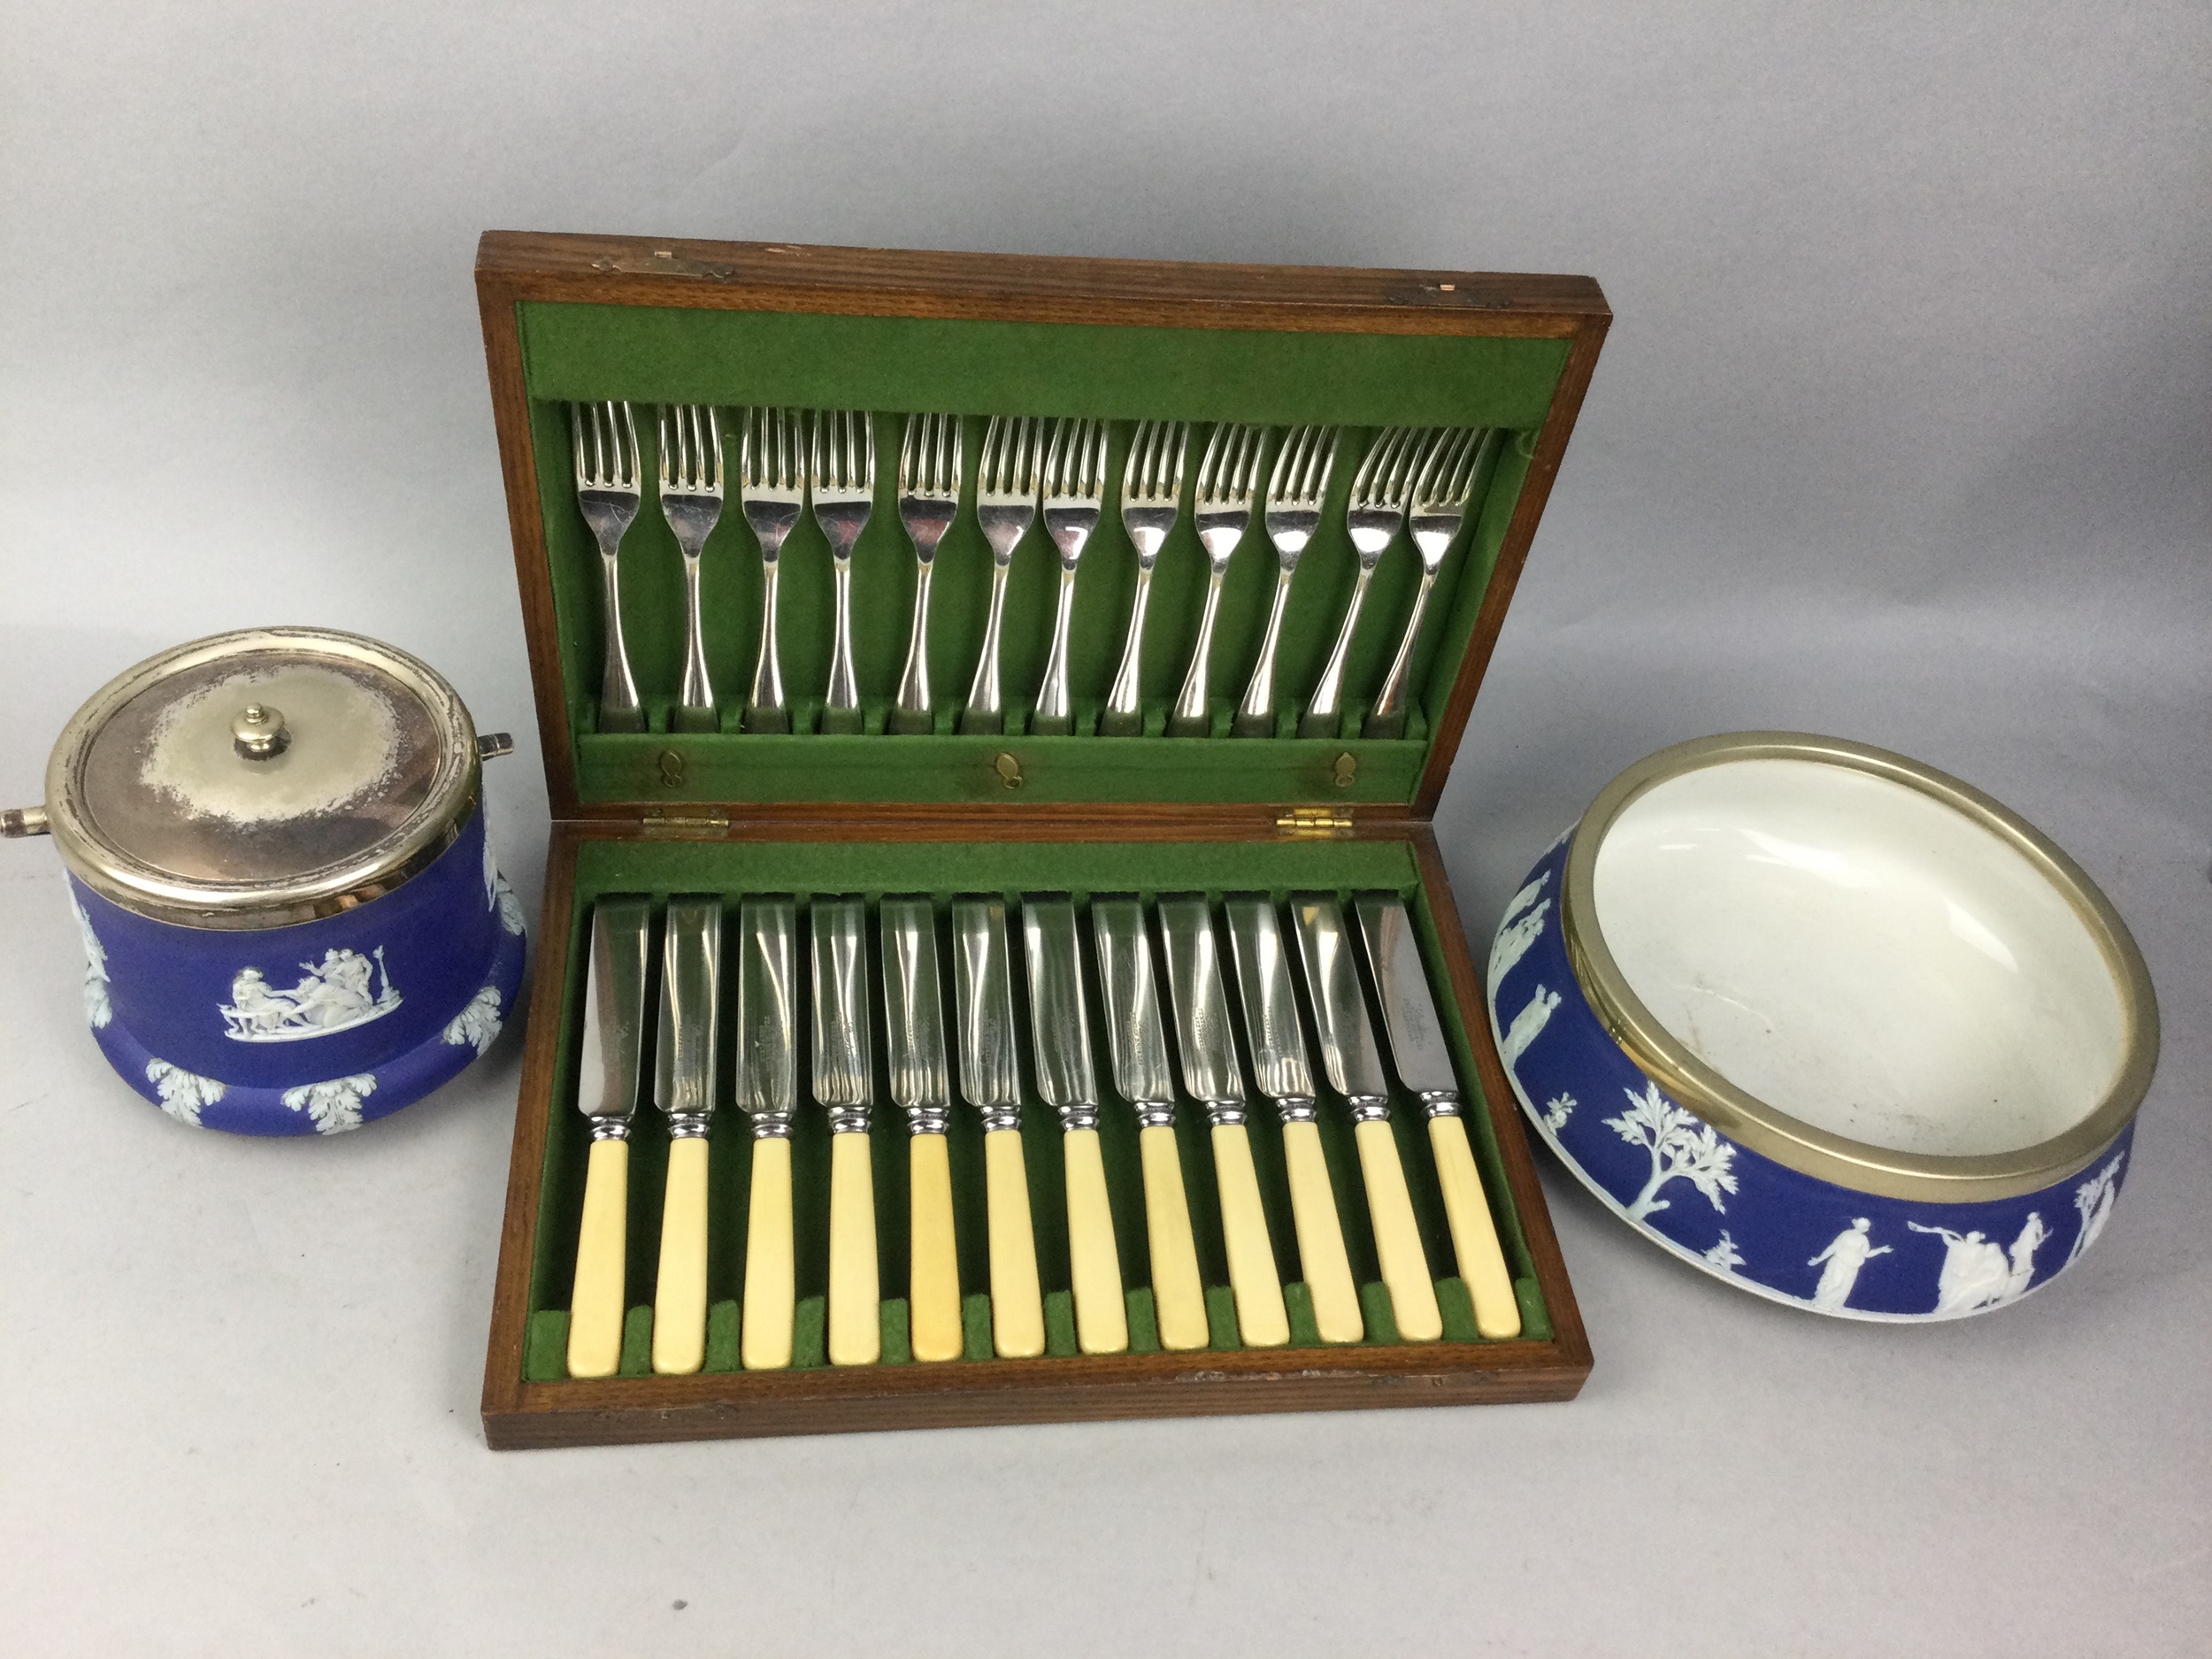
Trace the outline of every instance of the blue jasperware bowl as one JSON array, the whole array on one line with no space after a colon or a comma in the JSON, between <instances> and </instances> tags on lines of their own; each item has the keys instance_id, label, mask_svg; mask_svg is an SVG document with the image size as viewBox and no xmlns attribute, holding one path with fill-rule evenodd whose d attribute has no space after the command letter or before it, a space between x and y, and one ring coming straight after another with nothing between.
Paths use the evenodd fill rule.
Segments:
<instances>
[{"instance_id":1,"label":"blue jasperware bowl","mask_svg":"<svg viewBox=\"0 0 2212 1659\"><path fill-rule=\"evenodd\" d=\"M1489 954L1487 996L1501 1058L1534 1129L1608 1208L1683 1260L1740 1288L1812 1311L1876 1321L1939 1321L2010 1304L2065 1271L2104 1228L2127 1171L2134 1116L2156 1063L2159 1017L2143 960L2109 902L2065 855L2014 814L1958 780L1886 751L1803 733L1752 733L1701 740L1657 753L1619 776L1538 863L1509 906Z\"/></svg>"},{"instance_id":2,"label":"blue jasperware bowl","mask_svg":"<svg viewBox=\"0 0 2212 1659\"><path fill-rule=\"evenodd\" d=\"M338 1133L388 1114L445 1082L485 1051L512 1010L525 965L524 919L489 849L480 797L480 758L510 748L503 736L480 740L451 687L411 656L352 634L296 628L250 630L183 645L129 670L96 695L65 729L49 767L42 822L56 836L86 955L85 1011L93 1036L122 1078L174 1119L196 1126L273 1136Z\"/></svg>"}]
</instances>

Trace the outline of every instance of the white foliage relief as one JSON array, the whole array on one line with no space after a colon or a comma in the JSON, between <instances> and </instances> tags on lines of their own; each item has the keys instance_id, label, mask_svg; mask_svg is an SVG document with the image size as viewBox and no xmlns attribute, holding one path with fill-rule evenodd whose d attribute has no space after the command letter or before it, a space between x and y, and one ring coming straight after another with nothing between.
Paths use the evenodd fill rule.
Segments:
<instances>
[{"instance_id":1,"label":"white foliage relief","mask_svg":"<svg viewBox=\"0 0 2212 1659\"><path fill-rule=\"evenodd\" d=\"M145 1074L157 1091L162 1110L179 1121L195 1127L202 1126L203 1108L220 1101L227 1090L221 1081L194 1074L158 1058L149 1060Z\"/></svg>"},{"instance_id":2,"label":"white foliage relief","mask_svg":"<svg viewBox=\"0 0 2212 1659\"><path fill-rule=\"evenodd\" d=\"M1736 1248L1728 1230L1724 1229L1716 1243L1701 1254L1705 1262L1724 1271L1732 1271L1745 1263L1746 1259Z\"/></svg>"},{"instance_id":3,"label":"white foliage relief","mask_svg":"<svg viewBox=\"0 0 2212 1659\"><path fill-rule=\"evenodd\" d=\"M281 1102L289 1110L306 1112L319 1134L341 1133L361 1126L363 1119L361 1107L363 1101L377 1086L373 1074L361 1074L299 1087L283 1092Z\"/></svg>"},{"instance_id":4,"label":"white foliage relief","mask_svg":"<svg viewBox=\"0 0 2212 1659\"><path fill-rule=\"evenodd\" d=\"M70 905L77 921L87 961L84 986L84 997L88 1024L94 1029L104 1029L110 1024L112 1015L109 989L110 979L106 965L107 953L93 929L89 919L73 890L68 895Z\"/></svg>"},{"instance_id":5,"label":"white foliage relief","mask_svg":"<svg viewBox=\"0 0 2212 1659\"><path fill-rule=\"evenodd\" d=\"M1626 1113L1603 1121L1630 1143L1646 1149L1651 1161L1651 1174L1627 1211L1631 1219L1640 1219L1670 1206L1670 1201L1657 1196L1663 1188L1677 1179L1688 1179L1717 1211L1726 1211L1722 1194L1733 1194L1739 1187L1732 1168L1735 1148L1721 1141L1715 1131L1690 1112L1663 1097L1655 1083L1647 1083L1644 1094L1624 1089L1631 1104Z\"/></svg>"},{"instance_id":6,"label":"white foliage relief","mask_svg":"<svg viewBox=\"0 0 2212 1659\"><path fill-rule=\"evenodd\" d=\"M1564 1127L1578 1102L1571 1094L1563 1093L1546 1102L1541 1118L1546 1127L1555 1133Z\"/></svg>"},{"instance_id":7,"label":"white foliage relief","mask_svg":"<svg viewBox=\"0 0 2212 1659\"><path fill-rule=\"evenodd\" d=\"M1509 1069L1540 1033L1561 1000L1560 995L1540 984L1535 988L1529 1002L1516 1015L1505 1034L1502 1048L1502 1060Z\"/></svg>"},{"instance_id":8,"label":"white foliage relief","mask_svg":"<svg viewBox=\"0 0 2212 1659\"><path fill-rule=\"evenodd\" d=\"M503 926L511 934L519 934L525 930L521 907L510 885L499 869L489 840L486 838L483 855L483 877L488 908L497 909Z\"/></svg>"},{"instance_id":9,"label":"white foliage relief","mask_svg":"<svg viewBox=\"0 0 2212 1659\"><path fill-rule=\"evenodd\" d=\"M451 1045L472 1044L478 1056L483 1055L502 1029L501 996L497 987L487 986L479 991L467 1007L444 1027L443 1041Z\"/></svg>"},{"instance_id":10,"label":"white foliage relief","mask_svg":"<svg viewBox=\"0 0 2212 1659\"><path fill-rule=\"evenodd\" d=\"M2074 1201L2082 1222L2066 1259L2069 1265L2094 1242L2105 1226L2116 1197L2119 1173L2126 1154L2122 1153L2076 1189Z\"/></svg>"},{"instance_id":11,"label":"white foliage relief","mask_svg":"<svg viewBox=\"0 0 2212 1659\"><path fill-rule=\"evenodd\" d=\"M1893 1246L1873 1246L1870 1240L1870 1217L1857 1217L1807 1264L1823 1269L1811 1301L1813 1306L1824 1311L1846 1308L1862 1267L1873 1256L1892 1253Z\"/></svg>"},{"instance_id":12,"label":"white foliage relief","mask_svg":"<svg viewBox=\"0 0 2212 1659\"><path fill-rule=\"evenodd\" d=\"M2035 1251L2050 1234L2039 1213L2031 1213L2009 1250L1976 1229L1962 1234L1950 1229L1908 1221L1907 1225L1914 1231L1943 1238L1946 1245L1945 1259L1939 1274L1933 1312L1939 1316L1966 1313L2008 1303L2025 1293L2033 1277Z\"/></svg>"}]
</instances>

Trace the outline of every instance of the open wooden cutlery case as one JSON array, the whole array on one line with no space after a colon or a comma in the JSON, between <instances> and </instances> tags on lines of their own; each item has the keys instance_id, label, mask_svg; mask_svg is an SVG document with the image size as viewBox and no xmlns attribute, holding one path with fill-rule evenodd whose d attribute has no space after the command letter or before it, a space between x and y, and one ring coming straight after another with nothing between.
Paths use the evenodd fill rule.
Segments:
<instances>
[{"instance_id":1,"label":"open wooden cutlery case","mask_svg":"<svg viewBox=\"0 0 2212 1659\"><path fill-rule=\"evenodd\" d=\"M488 1443L503 1448L977 1424L1569 1398L1588 1373L1590 1356L1429 823L1610 318L1596 284L1580 278L1137 263L491 233L479 248L477 285L554 821L482 1405ZM1140 904L1156 951L1162 900L1202 898L1231 957L1226 906L1259 900L1289 939L1301 900L1402 903L1440 1024L1519 1333L1482 1336L1418 1095L1392 1071L1386 1117L1441 1334L1413 1340L1400 1330L1367 1202L1374 1157L1326 1064L1313 1064L1312 1112L1360 1312L1356 1340L1324 1340L1294 1216L1283 1118L1257 1084L1251 1043L1240 1025L1249 1152L1289 1340L1257 1347L1232 1290L1208 1102L1179 1093L1171 1123L1205 1307L1202 1343L1163 1341L1137 1110L1116 1091L1114 1014L1094 964L1096 900ZM708 1151L703 1363L681 1375L656 1371L653 1326L670 1121L653 1109L652 1018L628 1144L622 1342L611 1376L571 1375L570 1325L594 1124L580 1109L595 910L605 900L641 897L655 921L649 996L661 996L661 933L670 900L715 900L726 953L749 899L790 898L799 917L797 1102L788 1133L794 1306L787 1363L749 1370L743 1338L754 1152L726 971ZM875 1087L869 1126L880 1332L872 1363L833 1363L826 1338L833 1124L808 1087L811 984L803 923L818 901L863 903ZM962 1329L956 1358L917 1359L909 1309L909 1120L895 1103L878 939L885 898L926 898L940 940L955 1102L946 1124ZM779 556L777 637L789 732L747 729L762 632L763 557L738 496L744 411L864 411L875 434L873 510L849 555L849 641L857 708L832 711L833 557L811 511L801 513ZM979 896L1003 904L1016 965L1025 1161L1044 1351L1010 1358L994 1334L984 1121L960 1095L952 908ZM1072 899L1097 1084L1097 1142L1127 1319L1120 1351L1099 1352L1075 1311L1060 1118L1041 1089L1019 952L1025 902ZM992 419L1102 423L1105 489L1065 612L1065 720L1036 718L1062 604L1062 561L1041 513L1006 566L1001 631L1002 731L964 721L995 575L974 499ZM1340 710L1322 735L1302 717L1339 637L1360 564L1346 519L1368 450L1396 427L1470 433L1463 507L1407 655L1402 723L1370 718L1405 637L1424 566L1403 532L1380 555L1342 658ZM611 403L635 419L641 506L619 544L620 617L644 730L603 729L607 646L600 552L579 505L574 409ZM686 713L686 563L655 495L660 409L708 409L721 430L727 501L699 557L698 634L715 713ZM1210 572L1193 520L1206 446L1230 422L1262 428L1249 527L1226 565L1211 642L1205 735L1167 735L1193 656ZM957 509L935 557L926 634L930 710L898 717L919 566L897 506L905 422L956 416L964 464ZM1142 421L1189 422L1176 521L1158 549L1138 657L1138 711L1106 718L1130 630L1138 561L1119 502L1130 449ZM1331 427L1323 505L1279 609L1269 736L1236 715L1278 600L1279 559L1262 523L1271 465L1302 426ZM1306 1043L1320 1015L1310 971L1296 981ZM1361 958L1374 1028L1389 1025L1373 964ZM1175 964L1154 962L1164 1004Z\"/></svg>"}]
</instances>

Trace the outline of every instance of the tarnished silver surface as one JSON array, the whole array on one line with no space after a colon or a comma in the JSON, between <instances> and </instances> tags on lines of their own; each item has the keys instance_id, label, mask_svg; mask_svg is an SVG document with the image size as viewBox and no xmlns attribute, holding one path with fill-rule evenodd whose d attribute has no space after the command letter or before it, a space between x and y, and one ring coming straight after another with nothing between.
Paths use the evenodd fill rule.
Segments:
<instances>
[{"instance_id":1,"label":"tarnished silver surface","mask_svg":"<svg viewBox=\"0 0 2212 1659\"><path fill-rule=\"evenodd\" d=\"M1135 430L1125 465L1120 503L1122 522L1136 554L1136 581L1124 652L1102 717L1101 733L1111 736L1140 735L1143 729L1141 678L1142 644L1152 577L1162 545L1178 520L1190 426L1180 421L1143 421Z\"/></svg>"},{"instance_id":2,"label":"tarnished silver surface","mask_svg":"<svg viewBox=\"0 0 2212 1659\"><path fill-rule=\"evenodd\" d=\"M893 1102L907 1113L912 1133L945 1133L952 1094L948 1063L933 909L927 897L886 897L880 902L879 913L890 1089Z\"/></svg>"},{"instance_id":3,"label":"tarnished silver surface","mask_svg":"<svg viewBox=\"0 0 2212 1659\"><path fill-rule=\"evenodd\" d=\"M1298 726L1298 735L1307 738L1330 738L1339 735L1346 664L1376 566L1402 527L1418 465L1430 438L1428 428L1392 427L1377 436L1356 475L1347 509L1347 529L1358 559L1355 584L1330 656Z\"/></svg>"},{"instance_id":4,"label":"tarnished silver surface","mask_svg":"<svg viewBox=\"0 0 2212 1659\"><path fill-rule=\"evenodd\" d=\"M1305 426L1294 428L1286 437L1271 472L1264 503L1263 526L1278 556L1278 579L1270 614L1255 667L1232 726L1234 735L1271 738L1275 733L1273 678L1281 631L1294 580L1303 552L1318 526L1333 470L1337 433L1335 426Z\"/></svg>"},{"instance_id":5,"label":"tarnished silver surface","mask_svg":"<svg viewBox=\"0 0 2212 1659\"><path fill-rule=\"evenodd\" d=\"M1402 1085L1419 1097L1429 1117L1460 1115L1461 1091L1411 919L1402 902L1395 895L1368 894L1355 902L1368 961L1383 1010L1392 1061Z\"/></svg>"},{"instance_id":6,"label":"tarnished silver surface","mask_svg":"<svg viewBox=\"0 0 2212 1659\"><path fill-rule=\"evenodd\" d=\"M1258 481L1258 467L1265 436L1264 428L1225 423L1214 427L1197 478L1194 511L1195 529L1209 559L1209 580L1189 668L1165 729L1169 736L1208 736L1210 733L1209 691L1210 650L1229 562L1248 527Z\"/></svg>"},{"instance_id":7,"label":"tarnished silver surface","mask_svg":"<svg viewBox=\"0 0 2212 1659\"><path fill-rule=\"evenodd\" d=\"M596 728L602 732L634 733L645 730L645 717L625 645L620 610L618 555L621 541L637 517L641 500L639 450L633 412L627 402L569 405L578 508L597 542L603 574L603 673Z\"/></svg>"},{"instance_id":8,"label":"tarnished silver surface","mask_svg":"<svg viewBox=\"0 0 2212 1659\"><path fill-rule=\"evenodd\" d=\"M1389 1089L1358 974L1352 938L1340 906L1332 895L1294 895L1290 906L1325 1070L1332 1088L1346 1099L1356 1119L1386 1113Z\"/></svg>"},{"instance_id":9,"label":"tarnished silver surface","mask_svg":"<svg viewBox=\"0 0 2212 1659\"><path fill-rule=\"evenodd\" d=\"M1171 1123L1175 1098L1155 978L1153 959L1141 902L1133 898L1095 899L1091 906L1092 929L1108 1023L1108 1049L1117 1091L1134 1106L1141 1123L1148 1126Z\"/></svg>"},{"instance_id":10,"label":"tarnished silver surface","mask_svg":"<svg viewBox=\"0 0 2212 1659\"><path fill-rule=\"evenodd\" d=\"M1033 1058L1041 1096L1060 1114L1064 1127L1075 1130L1097 1126L1098 1094L1089 1037L1076 914L1071 901L1063 896L1027 901L1024 906L1024 933L1028 972Z\"/></svg>"},{"instance_id":11,"label":"tarnished silver surface","mask_svg":"<svg viewBox=\"0 0 2212 1659\"><path fill-rule=\"evenodd\" d=\"M826 733L857 733L862 718L852 639L851 581L853 550L872 512L876 472L873 418L859 411L818 411L812 419L808 483L812 513L829 546L833 562L833 649L821 729Z\"/></svg>"},{"instance_id":12,"label":"tarnished silver surface","mask_svg":"<svg viewBox=\"0 0 2212 1659\"><path fill-rule=\"evenodd\" d=\"M737 1027L736 1104L749 1116L756 1138L787 1136L796 1103L797 1022L796 904L790 896L745 898L740 910L736 1013Z\"/></svg>"},{"instance_id":13,"label":"tarnished silver surface","mask_svg":"<svg viewBox=\"0 0 2212 1659\"><path fill-rule=\"evenodd\" d=\"M1245 1094L1216 937L1208 905L1202 895L1163 896L1157 905L1167 959L1171 1001L1174 1009L1185 1092L1204 1102L1217 1125L1243 1122Z\"/></svg>"},{"instance_id":14,"label":"tarnished silver surface","mask_svg":"<svg viewBox=\"0 0 2212 1659\"><path fill-rule=\"evenodd\" d=\"M1072 605L1079 562L1102 516L1106 483L1109 431L1103 420L1055 420L1046 459L1042 486L1042 516L1057 552L1059 577L1055 624L1046 667L1028 728L1035 735L1066 735L1073 731L1069 675Z\"/></svg>"},{"instance_id":15,"label":"tarnished silver surface","mask_svg":"<svg viewBox=\"0 0 2212 1659\"><path fill-rule=\"evenodd\" d=\"M626 1139L640 1093L648 962L651 927L649 902L641 897L602 897L594 908L584 1000L582 1040L578 1068L577 1109L593 1121L594 1139Z\"/></svg>"},{"instance_id":16,"label":"tarnished silver surface","mask_svg":"<svg viewBox=\"0 0 2212 1659\"><path fill-rule=\"evenodd\" d=\"M956 901L952 907L955 949L954 964L962 1096L980 1111L986 1130L1019 1127L1022 1098L1006 905L997 898L979 897Z\"/></svg>"},{"instance_id":17,"label":"tarnished silver surface","mask_svg":"<svg viewBox=\"0 0 2212 1659\"><path fill-rule=\"evenodd\" d=\"M657 412L658 494L660 505L682 556L686 611L686 659L679 702L672 716L672 729L683 732L713 732L719 728L707 664L701 603L701 565L703 545L720 518L724 500L724 467L718 417L712 408L702 405L662 406Z\"/></svg>"},{"instance_id":18,"label":"tarnished silver surface","mask_svg":"<svg viewBox=\"0 0 2212 1659\"><path fill-rule=\"evenodd\" d=\"M742 717L743 729L748 733L787 733L792 726L780 673L778 643L778 600L780 553L787 536L803 513L806 484L804 431L801 415L791 410L753 408L743 411L740 460L741 509L759 545L763 571L761 634L756 671Z\"/></svg>"},{"instance_id":19,"label":"tarnished silver surface","mask_svg":"<svg viewBox=\"0 0 2212 1659\"><path fill-rule=\"evenodd\" d=\"M715 897L671 898L664 921L663 972L655 1070L654 1103L669 1117L672 1138L705 1135L714 1110L720 972L721 904Z\"/></svg>"},{"instance_id":20,"label":"tarnished silver surface","mask_svg":"<svg viewBox=\"0 0 2212 1659\"><path fill-rule=\"evenodd\" d=\"M809 907L812 966L812 1079L814 1098L830 1112L833 1131L865 1131L872 1102L872 1050L864 933L865 905L857 898L817 899Z\"/></svg>"},{"instance_id":21,"label":"tarnished silver surface","mask_svg":"<svg viewBox=\"0 0 2212 1659\"><path fill-rule=\"evenodd\" d=\"M1281 1108L1287 1121L1310 1115L1315 1091L1288 963L1273 903L1263 896L1231 896L1225 903L1256 1087Z\"/></svg>"},{"instance_id":22,"label":"tarnished silver surface","mask_svg":"<svg viewBox=\"0 0 2212 1659\"><path fill-rule=\"evenodd\" d=\"M1036 419L1014 419L993 417L987 426L976 482L977 520L993 555L993 572L985 630L976 669L958 728L963 733L999 734L1004 730L1000 669L1002 615L1013 551L1036 517L1041 485L1045 423Z\"/></svg>"},{"instance_id":23,"label":"tarnished silver surface","mask_svg":"<svg viewBox=\"0 0 2212 1659\"><path fill-rule=\"evenodd\" d=\"M933 730L928 657L928 614L932 580L938 547L957 517L963 481L962 427L957 415L926 414L907 417L902 449L896 506L899 517L915 549L917 576L909 651L888 726L898 733L926 733Z\"/></svg>"},{"instance_id":24,"label":"tarnished silver surface","mask_svg":"<svg viewBox=\"0 0 2212 1659\"><path fill-rule=\"evenodd\" d=\"M1438 433L1424 457L1412 495L1407 518L1424 570L1396 655L1373 707L1363 723L1362 735L1370 738L1398 738L1404 734L1412 659L1425 611L1445 556L1457 536L1471 504L1474 487L1501 434L1496 430L1457 429Z\"/></svg>"}]
</instances>

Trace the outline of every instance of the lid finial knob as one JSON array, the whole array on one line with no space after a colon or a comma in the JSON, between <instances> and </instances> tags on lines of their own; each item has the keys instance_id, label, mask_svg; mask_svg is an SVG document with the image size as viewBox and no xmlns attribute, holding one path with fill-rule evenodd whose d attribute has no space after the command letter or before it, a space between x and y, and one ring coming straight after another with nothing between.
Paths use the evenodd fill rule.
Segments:
<instances>
[{"instance_id":1,"label":"lid finial knob","mask_svg":"<svg viewBox=\"0 0 2212 1659\"><path fill-rule=\"evenodd\" d=\"M286 726L281 710L273 705L250 702L234 720L231 727L234 749L239 755L250 760L265 760L282 753L290 744L291 735Z\"/></svg>"}]
</instances>

